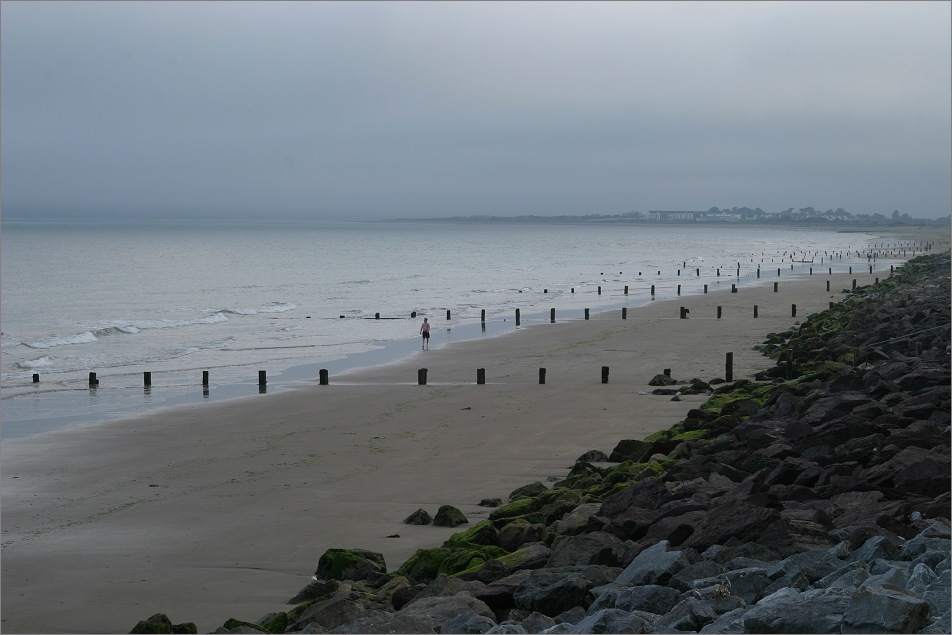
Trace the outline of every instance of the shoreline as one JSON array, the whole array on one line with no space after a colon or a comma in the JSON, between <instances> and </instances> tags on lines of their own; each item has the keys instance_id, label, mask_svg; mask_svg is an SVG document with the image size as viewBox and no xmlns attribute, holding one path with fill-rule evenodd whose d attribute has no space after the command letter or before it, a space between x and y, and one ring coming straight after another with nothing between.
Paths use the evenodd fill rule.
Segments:
<instances>
[{"instance_id":1,"label":"shoreline","mask_svg":"<svg viewBox=\"0 0 952 635\"><path fill-rule=\"evenodd\" d=\"M173 377L182 375L184 371L155 372L156 385L143 389L141 374L131 373L103 376L100 388L51 388L38 384L5 399L7 410L0 433L3 439L24 438L63 429L92 426L150 414L186 405L219 404L268 392L276 393L294 389L297 385L312 383L323 368L334 376L342 376L377 366L397 364L413 355L417 341L411 338L384 341L379 348L360 352L323 362L290 362L278 365L277 371L268 369L268 384L262 392L257 382L257 372L248 367L248 380L226 382L205 387L198 382L190 386ZM626 309L635 310L649 304L702 294L701 287L711 285L711 294L735 282L741 289L770 284L770 276L755 277L755 270L748 270L739 277L728 275L706 278L685 277L685 294L674 296L674 283L659 288L657 298L647 291L651 281L641 280L643 287L621 296L621 286L593 298L593 315ZM467 341L483 341L518 330L512 319L496 315L488 320L482 328L479 321L470 319L434 330L436 348ZM558 321L582 320L583 301L573 293L567 307L558 309ZM782 266L796 266L775 279L783 284L805 276L814 268L800 261L782 262ZM534 309L522 315L523 327L549 322L548 310ZM904 261L902 257L884 258L874 264L874 274L887 275L887 264ZM12 400L18 400L17 407L40 410L40 416L30 416L32 412L10 415ZM830 263L817 265L818 270L842 268L846 265ZM936 239L934 234L915 235L914 240ZM864 268L867 264L860 258L851 268ZM161 385L162 377L170 377L171 384ZM776 263L772 263L762 270L768 274ZM889 232L883 232L882 239L890 238ZM827 275L818 271L816 277Z\"/></svg>"},{"instance_id":2,"label":"shoreline","mask_svg":"<svg viewBox=\"0 0 952 635\"><path fill-rule=\"evenodd\" d=\"M8 441L3 444L3 574L8 592L3 595L4 632L128 631L138 620L159 611L196 622L202 631L212 631L229 617L252 620L280 607L308 582L320 555L329 547L364 548L383 553L391 571L418 549L440 543L457 530L401 524L415 509L455 505L474 523L490 513L475 503L485 497L506 497L516 486L562 477L580 454L592 448L609 452L620 439L642 437L678 422L707 396L684 396L680 402L650 394L649 379L669 367L676 379L723 377L726 351L734 354L734 379L748 378L769 364L752 346L840 300L854 277L862 287L882 275L863 273L786 279L775 294L769 284L660 301L630 310L626 321L614 313L594 313L591 320L538 324L496 337L454 343L387 365L356 370L331 379L331 385L302 384L294 389L213 404L208 408L182 406L119 421ZM429 368L428 386L416 386L416 368ZM486 368L487 385L475 385L476 368ZM600 384L600 367L611 367L609 384ZM538 385L538 368L548 368L547 384ZM681 304L691 310L687 321L677 318ZM752 318L752 305L759 305L760 318ZM798 317L791 316L791 303L798 304Z\"/></svg>"}]
</instances>

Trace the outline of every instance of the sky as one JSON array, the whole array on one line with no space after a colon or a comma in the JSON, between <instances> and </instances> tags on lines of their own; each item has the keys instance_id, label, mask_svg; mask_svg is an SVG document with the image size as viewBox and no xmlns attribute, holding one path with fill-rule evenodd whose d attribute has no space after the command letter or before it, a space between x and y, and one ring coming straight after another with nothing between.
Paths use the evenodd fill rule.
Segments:
<instances>
[{"instance_id":1,"label":"sky","mask_svg":"<svg viewBox=\"0 0 952 635\"><path fill-rule=\"evenodd\" d=\"M902 212L916 218L948 217L952 203L952 2L199 2L47 2L4 0L0 5L0 200L3 218L66 214L81 216L359 219L496 215L620 214L635 211L754 207L773 212L809 206L864 214Z\"/></svg>"}]
</instances>

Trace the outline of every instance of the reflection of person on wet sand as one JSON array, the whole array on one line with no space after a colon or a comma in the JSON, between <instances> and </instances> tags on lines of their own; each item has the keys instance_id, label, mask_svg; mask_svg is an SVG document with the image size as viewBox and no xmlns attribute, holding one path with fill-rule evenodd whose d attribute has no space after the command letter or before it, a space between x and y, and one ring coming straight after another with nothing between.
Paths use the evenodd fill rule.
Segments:
<instances>
[{"instance_id":1,"label":"reflection of person on wet sand","mask_svg":"<svg viewBox=\"0 0 952 635\"><path fill-rule=\"evenodd\" d=\"M422 334L422 350L428 350L428 346L430 335L430 325L426 317L423 322L420 329L420 333Z\"/></svg>"}]
</instances>

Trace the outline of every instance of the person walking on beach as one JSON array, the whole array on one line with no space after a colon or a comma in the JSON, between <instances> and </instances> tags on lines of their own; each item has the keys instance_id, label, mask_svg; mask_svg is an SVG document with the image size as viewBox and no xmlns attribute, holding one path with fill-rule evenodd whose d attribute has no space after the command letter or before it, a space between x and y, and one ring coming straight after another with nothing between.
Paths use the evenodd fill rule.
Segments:
<instances>
[{"instance_id":1,"label":"person walking on beach","mask_svg":"<svg viewBox=\"0 0 952 635\"><path fill-rule=\"evenodd\" d=\"M422 336L422 350L428 350L428 346L430 335L430 325L426 317L424 319L420 329L420 332Z\"/></svg>"}]
</instances>

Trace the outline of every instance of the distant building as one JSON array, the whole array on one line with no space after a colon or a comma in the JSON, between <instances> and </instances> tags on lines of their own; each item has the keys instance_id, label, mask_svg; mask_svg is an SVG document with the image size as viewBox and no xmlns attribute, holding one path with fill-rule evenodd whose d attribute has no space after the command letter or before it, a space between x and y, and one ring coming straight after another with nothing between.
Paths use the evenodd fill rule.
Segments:
<instances>
[{"instance_id":1,"label":"distant building","mask_svg":"<svg viewBox=\"0 0 952 635\"><path fill-rule=\"evenodd\" d=\"M658 222L693 222L697 216L707 212L693 211L649 211L646 215L647 220Z\"/></svg>"}]
</instances>

